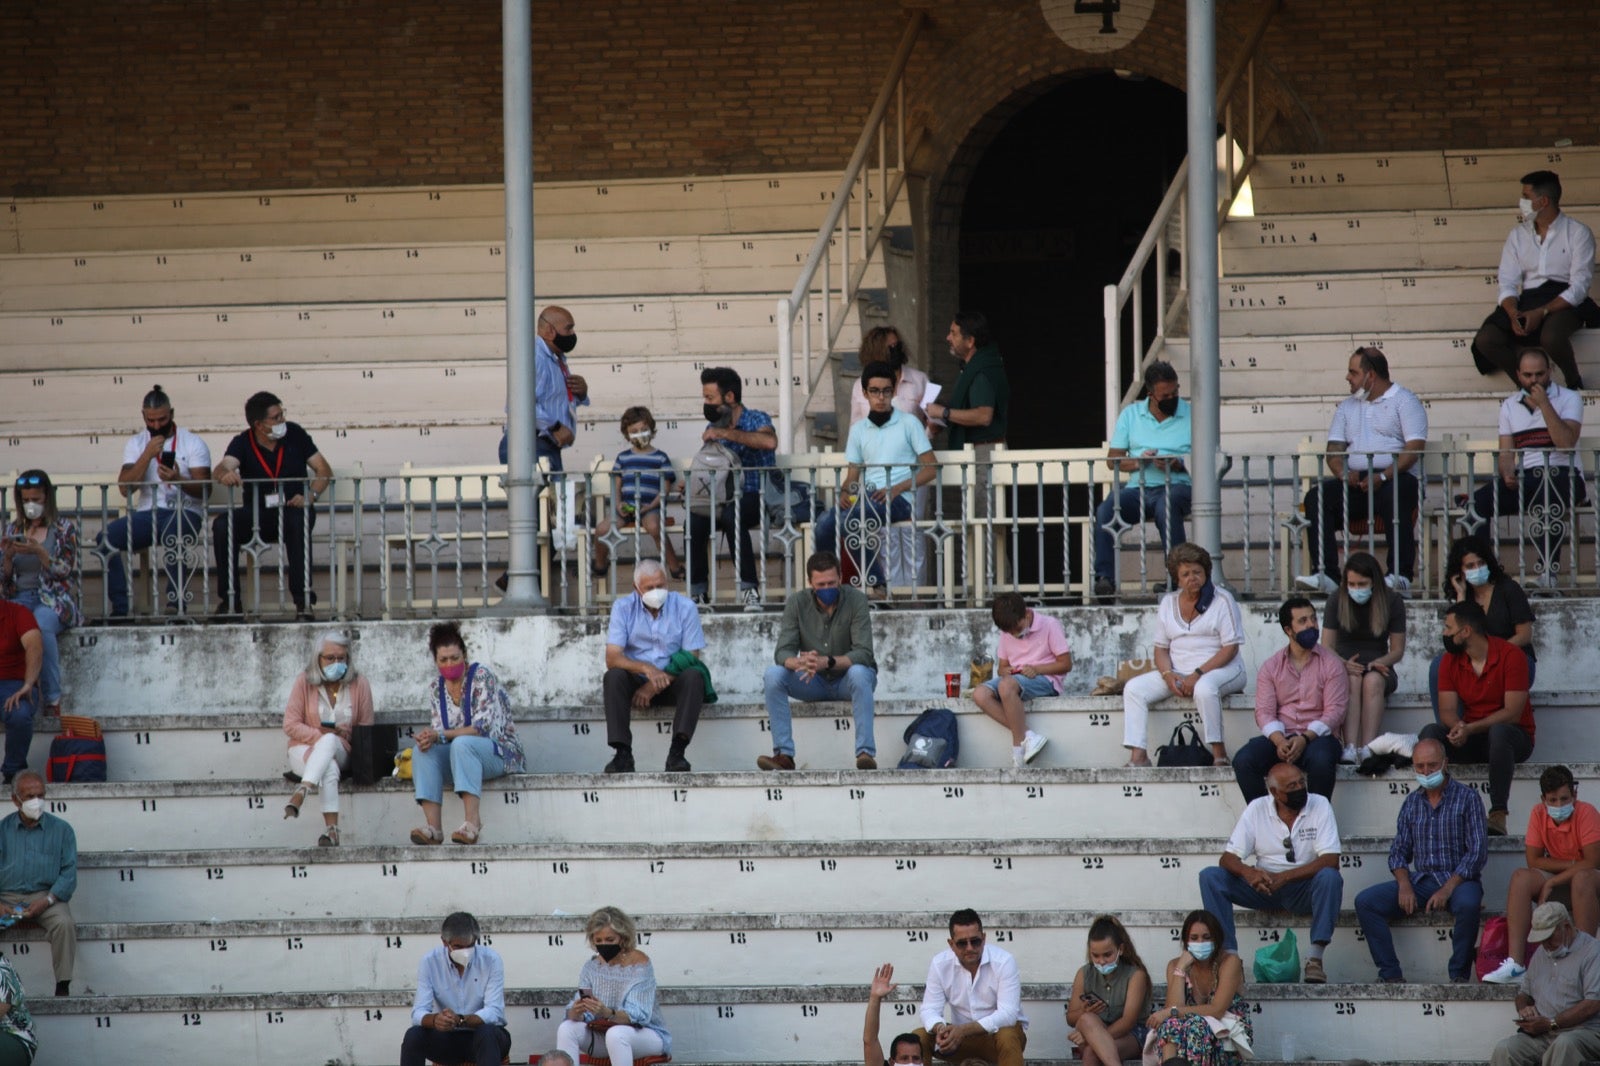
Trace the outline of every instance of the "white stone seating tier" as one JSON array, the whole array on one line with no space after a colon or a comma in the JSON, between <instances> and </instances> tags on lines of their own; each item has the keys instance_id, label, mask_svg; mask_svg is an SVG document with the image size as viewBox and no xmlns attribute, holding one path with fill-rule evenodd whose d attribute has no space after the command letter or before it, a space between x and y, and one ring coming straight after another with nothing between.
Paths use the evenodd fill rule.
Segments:
<instances>
[{"instance_id":1,"label":"white stone seating tier","mask_svg":"<svg viewBox=\"0 0 1600 1066\"><path fill-rule=\"evenodd\" d=\"M335 244L406 244L445 241L496 241L504 239L504 188L496 184L459 186L295 190L35 199L6 197L3 250L7 252L36 253ZM534 192L534 216L538 237L585 240L593 238L814 231L822 223L840 180L837 171L633 179L598 183L537 183ZM905 224L910 213L903 199L891 215L892 224Z\"/></svg>"}]
</instances>

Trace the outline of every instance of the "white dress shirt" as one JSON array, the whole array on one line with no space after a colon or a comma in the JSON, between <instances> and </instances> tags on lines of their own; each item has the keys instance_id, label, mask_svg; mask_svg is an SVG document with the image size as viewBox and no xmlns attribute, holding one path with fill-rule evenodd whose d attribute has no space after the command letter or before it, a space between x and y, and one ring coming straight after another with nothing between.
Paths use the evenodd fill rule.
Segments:
<instances>
[{"instance_id":1,"label":"white dress shirt","mask_svg":"<svg viewBox=\"0 0 1600 1066\"><path fill-rule=\"evenodd\" d=\"M1226 851L1247 862L1253 858L1256 867L1269 873L1278 873L1303 865L1322 855L1341 853L1342 848L1331 803L1323 796L1313 793L1308 795L1307 805L1296 817L1292 830L1278 815L1274 799L1270 794L1251 801L1246 807L1226 845ZM1285 839L1292 840L1294 859L1290 861Z\"/></svg>"},{"instance_id":2,"label":"white dress shirt","mask_svg":"<svg viewBox=\"0 0 1600 1066\"><path fill-rule=\"evenodd\" d=\"M1526 450L1519 456L1521 469L1526 470L1548 465L1560 467L1575 465L1576 452L1555 450L1549 428L1543 413L1536 408L1530 410L1523 402L1523 395L1520 390L1503 400L1500 408L1498 430L1499 435L1511 438L1513 447ZM1546 390L1552 405L1561 421L1583 424L1583 402L1580 394L1551 381Z\"/></svg>"},{"instance_id":3,"label":"white dress shirt","mask_svg":"<svg viewBox=\"0 0 1600 1066\"><path fill-rule=\"evenodd\" d=\"M959 1024L976 1021L990 1035L1019 1022L1026 1031L1028 1022L1022 1010L1019 970L1013 956L1004 950L986 943L976 975L969 974L949 948L941 952L930 962L920 1013L923 1028L930 1032L945 1020L945 1006L949 1005L952 1024Z\"/></svg>"},{"instance_id":4,"label":"white dress shirt","mask_svg":"<svg viewBox=\"0 0 1600 1066\"><path fill-rule=\"evenodd\" d=\"M1348 454L1346 460L1348 469L1353 471L1384 470L1391 466L1408 440L1427 440L1428 422L1426 410L1421 400L1409 390L1391 382L1383 395L1371 400L1352 394L1338 405L1328 433L1329 443L1346 443Z\"/></svg>"},{"instance_id":5,"label":"white dress shirt","mask_svg":"<svg viewBox=\"0 0 1600 1066\"><path fill-rule=\"evenodd\" d=\"M1531 225L1520 225L1513 228L1504 245L1498 273L1500 302L1552 281L1566 282L1569 286L1560 295L1574 308L1586 300L1593 279L1596 248L1594 234L1585 224L1563 213L1559 213L1547 229L1542 242Z\"/></svg>"}]
</instances>

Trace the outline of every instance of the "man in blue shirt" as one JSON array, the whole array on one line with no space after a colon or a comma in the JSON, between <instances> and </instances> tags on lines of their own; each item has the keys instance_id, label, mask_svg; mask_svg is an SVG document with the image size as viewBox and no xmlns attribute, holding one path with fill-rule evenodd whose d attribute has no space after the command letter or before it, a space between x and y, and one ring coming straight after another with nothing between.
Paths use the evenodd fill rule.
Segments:
<instances>
[{"instance_id":1,"label":"man in blue shirt","mask_svg":"<svg viewBox=\"0 0 1600 1066\"><path fill-rule=\"evenodd\" d=\"M721 441L732 451L743 474L739 495L725 505L715 517L715 527L721 531L738 564L741 601L749 612L761 610L757 565L749 530L761 524L763 505L763 479L773 464L778 437L769 414L742 406L742 379L736 370L726 367L705 368L701 374L705 418L708 424L702 435L702 442ZM713 515L690 512L689 521L690 593L698 603L708 603L710 573L713 557L709 550L713 527Z\"/></svg>"},{"instance_id":2,"label":"man in blue shirt","mask_svg":"<svg viewBox=\"0 0 1600 1066\"><path fill-rule=\"evenodd\" d=\"M44 930L51 946L57 996L67 996L75 964L76 928L68 903L76 889L76 835L68 823L45 812L45 781L36 771L24 770L15 775L11 799L18 811L0 821L0 907L7 911L21 910L21 920L33 920Z\"/></svg>"},{"instance_id":3,"label":"man in blue shirt","mask_svg":"<svg viewBox=\"0 0 1600 1066\"><path fill-rule=\"evenodd\" d=\"M1146 369L1143 380L1146 399L1124 409L1119 415L1108 447L1107 460L1117 473L1116 487L1098 506L1095 525L1094 594L1102 599L1117 595L1117 535L1111 525L1115 514L1126 525L1136 526L1146 520L1155 521L1165 549L1186 540L1184 521L1190 511L1192 486L1186 464L1192 437L1189 404L1179 398L1178 374L1170 363L1156 360Z\"/></svg>"},{"instance_id":4,"label":"man in blue shirt","mask_svg":"<svg viewBox=\"0 0 1600 1066\"><path fill-rule=\"evenodd\" d=\"M1455 918L1448 975L1454 984L1471 979L1483 892L1481 877L1486 860L1487 823L1480 793L1448 776L1445 748L1438 740L1423 739L1414 746L1413 768L1418 786L1402 803L1388 861L1394 881L1371 886L1356 896L1355 909L1381 983L1403 983L1405 978L1395 953L1389 922L1400 914L1449 910Z\"/></svg>"},{"instance_id":5,"label":"man in blue shirt","mask_svg":"<svg viewBox=\"0 0 1600 1066\"><path fill-rule=\"evenodd\" d=\"M536 324L535 371L536 459L546 459L552 472L563 471L562 451L575 441L575 408L590 404L586 379L570 372L566 357L577 345L574 317L563 307L552 305L542 310ZM504 429L498 452L500 463L508 463L508 437Z\"/></svg>"},{"instance_id":6,"label":"man in blue shirt","mask_svg":"<svg viewBox=\"0 0 1600 1066\"><path fill-rule=\"evenodd\" d=\"M690 772L685 750L691 741L706 694L706 673L698 658L706 643L697 610L691 599L667 589L667 575L658 560L640 560L634 571L634 594L620 598L613 604L607 635L603 687L608 743L617 753L604 769L606 773L630 773L636 769L632 749L631 710L671 702L675 704L672 739L664 768L669 772Z\"/></svg>"},{"instance_id":7,"label":"man in blue shirt","mask_svg":"<svg viewBox=\"0 0 1600 1066\"><path fill-rule=\"evenodd\" d=\"M498 1066L510 1052L511 1038L506 1028L503 961L493 949L478 945L479 926L472 914L458 911L443 920L441 942L420 960L410 1028L405 1032L399 1066L423 1066L428 1060L446 1066Z\"/></svg>"}]
</instances>

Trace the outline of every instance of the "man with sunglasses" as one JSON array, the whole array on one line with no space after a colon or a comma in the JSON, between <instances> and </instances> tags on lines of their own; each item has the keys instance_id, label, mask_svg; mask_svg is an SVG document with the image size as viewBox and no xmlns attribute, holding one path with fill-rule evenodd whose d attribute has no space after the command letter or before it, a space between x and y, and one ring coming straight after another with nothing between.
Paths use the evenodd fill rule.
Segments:
<instances>
[{"instance_id":1,"label":"man with sunglasses","mask_svg":"<svg viewBox=\"0 0 1600 1066\"><path fill-rule=\"evenodd\" d=\"M921 1044L921 1062L932 1063L934 1055L957 1062L973 1056L1000 1066L1023 1066L1028 1021L1022 1010L1020 976L1016 960L1005 950L987 944L980 916L970 908L956 911L949 920L949 949L936 955L930 964L920 1011L922 1026L915 1034ZM948 1006L951 1021L944 1020Z\"/></svg>"},{"instance_id":2,"label":"man with sunglasses","mask_svg":"<svg viewBox=\"0 0 1600 1066\"><path fill-rule=\"evenodd\" d=\"M242 609L236 573L240 548L257 537L265 543L281 543L286 559L288 586L299 617L308 617L316 596L310 592L307 551L316 517L315 505L332 480L332 469L302 426L287 420L281 400L270 392L257 392L246 401L245 416L249 428L231 440L213 475L233 509L218 516L213 526L220 614L240 614Z\"/></svg>"},{"instance_id":3,"label":"man with sunglasses","mask_svg":"<svg viewBox=\"0 0 1600 1066\"><path fill-rule=\"evenodd\" d=\"M1331 803L1327 798L1308 792L1306 773L1290 763L1277 763L1267 775L1268 794L1247 804L1217 865L1200 871L1199 884L1204 908L1216 917L1223 928L1225 950L1237 951L1233 906L1311 915L1310 940L1302 979L1307 983L1326 983L1323 955L1333 936L1342 900L1343 883L1339 868L1342 847Z\"/></svg>"}]
</instances>

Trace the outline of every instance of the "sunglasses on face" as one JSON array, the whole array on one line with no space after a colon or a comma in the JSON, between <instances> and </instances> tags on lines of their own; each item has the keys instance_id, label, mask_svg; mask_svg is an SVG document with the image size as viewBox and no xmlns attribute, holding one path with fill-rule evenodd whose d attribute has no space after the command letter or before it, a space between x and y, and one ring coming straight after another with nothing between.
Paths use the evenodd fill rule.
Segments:
<instances>
[{"instance_id":1,"label":"sunglasses on face","mask_svg":"<svg viewBox=\"0 0 1600 1066\"><path fill-rule=\"evenodd\" d=\"M983 945L984 937L980 935L977 937L957 939L952 941L954 947L961 949L966 949Z\"/></svg>"}]
</instances>

